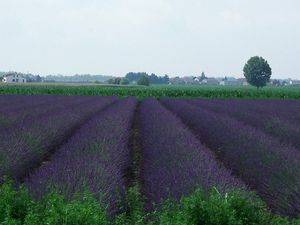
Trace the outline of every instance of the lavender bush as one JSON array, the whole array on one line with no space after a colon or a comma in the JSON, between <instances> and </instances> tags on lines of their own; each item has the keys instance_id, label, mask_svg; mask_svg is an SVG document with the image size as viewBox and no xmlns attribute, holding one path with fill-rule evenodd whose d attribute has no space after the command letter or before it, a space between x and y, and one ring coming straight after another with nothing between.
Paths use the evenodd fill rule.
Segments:
<instances>
[{"instance_id":1,"label":"lavender bush","mask_svg":"<svg viewBox=\"0 0 300 225\"><path fill-rule=\"evenodd\" d=\"M67 107L76 107L80 103L81 103L93 100L91 98L83 97L57 96L23 96L22 102L18 103L15 102L14 96L5 100L11 104L6 107L1 107L0 112L0 130L7 129L25 121L32 119L36 119L40 116L45 116L45 112L49 115L57 113L59 111L63 111Z\"/></svg>"},{"instance_id":2,"label":"lavender bush","mask_svg":"<svg viewBox=\"0 0 300 225\"><path fill-rule=\"evenodd\" d=\"M118 192L124 195L124 172L129 164L130 160L128 143L133 115L135 109L136 101L133 97L124 100L120 100L105 110L95 116L83 126L62 146L56 152L51 158L51 161L47 162L30 176L25 182L30 191L34 196L39 198L55 189L68 198L72 198L76 192L82 193L85 187L99 198L101 192L104 199L111 207L111 211L115 210Z\"/></svg>"},{"instance_id":3,"label":"lavender bush","mask_svg":"<svg viewBox=\"0 0 300 225\"><path fill-rule=\"evenodd\" d=\"M33 168L39 165L43 159L49 155L67 138L88 119L94 114L98 112L116 100L114 97L93 97L89 101L76 105L76 107L71 106L54 112L44 114L36 118L35 117L31 117L11 129L5 130L1 130L0 139L0 162L1 166L0 171L0 178L4 175L8 175L18 180L24 176ZM64 104L63 100L60 104Z\"/></svg>"},{"instance_id":4,"label":"lavender bush","mask_svg":"<svg viewBox=\"0 0 300 225\"><path fill-rule=\"evenodd\" d=\"M144 182L143 189L148 201L148 208L150 208L152 202L159 203L169 197L180 199L182 196L193 192L196 188L200 187L207 192L214 187L223 193L236 188L246 189L245 185L239 180L231 176L230 171L226 170L221 164L216 161L211 151L203 146L178 118L165 108L156 100L152 99L148 99L141 103L139 122L140 126L143 161L143 166L142 171Z\"/></svg>"},{"instance_id":5,"label":"lavender bush","mask_svg":"<svg viewBox=\"0 0 300 225\"><path fill-rule=\"evenodd\" d=\"M89 98L85 98L79 97L81 98L67 97L60 97L44 98L44 100L37 98L32 98L35 96L24 99L25 105L14 107L14 105L1 110L0 115L0 130L14 129L14 127L20 125L20 123L28 123L29 120L35 120L42 116L54 114L60 111L64 111L67 107L78 107L79 104L85 102L92 100Z\"/></svg>"},{"instance_id":6,"label":"lavender bush","mask_svg":"<svg viewBox=\"0 0 300 225\"><path fill-rule=\"evenodd\" d=\"M243 106L245 110L246 109L254 112L261 113L268 113L275 117L277 117L281 119L286 121L290 121L292 123L296 123L300 126L300 101L298 100L280 100L276 99L270 100L262 100L256 99L246 100L230 99L232 100L228 100L237 107ZM223 102L223 100L212 100L212 102Z\"/></svg>"},{"instance_id":7,"label":"lavender bush","mask_svg":"<svg viewBox=\"0 0 300 225\"><path fill-rule=\"evenodd\" d=\"M300 126L294 122L293 124L289 119L293 116L293 110L287 118L278 117L279 112L275 108L272 110L268 110L267 104L260 107L260 110L257 109L259 103L263 104L265 103L248 100L239 101L235 100L210 100L198 99L196 100L188 100L188 102L213 111L219 113L224 113L240 121L255 127L262 130L267 133L275 137L279 138L280 141L285 143L294 145L300 151ZM275 100L276 104L281 105L281 109L287 107L285 101ZM269 100L268 103L273 101ZM299 111L300 114L300 108Z\"/></svg>"},{"instance_id":8,"label":"lavender bush","mask_svg":"<svg viewBox=\"0 0 300 225\"><path fill-rule=\"evenodd\" d=\"M214 151L219 159L238 176L244 180L244 182L256 191L274 212L289 216L298 216L300 212L300 154L296 149L282 144L280 142L257 129L253 128L227 116L209 111L196 106L193 106L182 100L163 99L162 102L170 109L182 118L185 123L194 131L204 144Z\"/></svg>"}]
</instances>

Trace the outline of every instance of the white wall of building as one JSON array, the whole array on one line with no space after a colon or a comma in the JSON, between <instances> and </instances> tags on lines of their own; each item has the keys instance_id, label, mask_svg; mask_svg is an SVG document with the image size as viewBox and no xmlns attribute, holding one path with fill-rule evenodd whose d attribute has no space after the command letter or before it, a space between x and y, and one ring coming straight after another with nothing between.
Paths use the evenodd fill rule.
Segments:
<instances>
[{"instance_id":1,"label":"white wall of building","mask_svg":"<svg viewBox=\"0 0 300 225\"><path fill-rule=\"evenodd\" d=\"M23 76L16 74L12 75L9 75L4 77L3 80L4 83L25 83L27 82L26 78L23 77Z\"/></svg>"}]
</instances>

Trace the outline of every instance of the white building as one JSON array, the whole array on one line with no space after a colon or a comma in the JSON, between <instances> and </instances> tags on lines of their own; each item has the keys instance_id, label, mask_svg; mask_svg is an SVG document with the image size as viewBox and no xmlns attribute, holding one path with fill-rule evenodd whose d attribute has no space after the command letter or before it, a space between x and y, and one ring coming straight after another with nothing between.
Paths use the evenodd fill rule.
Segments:
<instances>
[{"instance_id":1,"label":"white building","mask_svg":"<svg viewBox=\"0 0 300 225\"><path fill-rule=\"evenodd\" d=\"M26 78L21 75L20 75L16 73L11 73L13 74L8 74L4 76L3 81L5 83L25 83L27 82Z\"/></svg>"}]
</instances>

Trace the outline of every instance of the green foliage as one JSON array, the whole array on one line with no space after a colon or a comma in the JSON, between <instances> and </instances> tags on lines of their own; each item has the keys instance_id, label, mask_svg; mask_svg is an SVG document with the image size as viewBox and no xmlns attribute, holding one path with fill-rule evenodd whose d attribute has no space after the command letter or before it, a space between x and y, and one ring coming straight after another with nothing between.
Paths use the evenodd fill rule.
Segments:
<instances>
[{"instance_id":1,"label":"green foliage","mask_svg":"<svg viewBox=\"0 0 300 225\"><path fill-rule=\"evenodd\" d=\"M148 78L149 82L149 83L154 84L168 84L169 82L169 76L167 75L162 76L158 76L153 73L150 75L144 72L129 72L131 73L127 73L125 77L131 83L137 83L141 78L146 77Z\"/></svg>"},{"instance_id":2,"label":"green foliage","mask_svg":"<svg viewBox=\"0 0 300 225\"><path fill-rule=\"evenodd\" d=\"M109 83L107 84L112 84L119 85L121 82L122 78L116 77L118 78L112 78L107 81Z\"/></svg>"},{"instance_id":3,"label":"green foliage","mask_svg":"<svg viewBox=\"0 0 300 225\"><path fill-rule=\"evenodd\" d=\"M129 188L126 194L125 204L125 208L123 213L117 216L115 222L116 225L144 225L146 216L144 212L144 202L140 192L140 189L137 184L136 186Z\"/></svg>"},{"instance_id":4,"label":"green foliage","mask_svg":"<svg viewBox=\"0 0 300 225\"><path fill-rule=\"evenodd\" d=\"M121 85L128 85L130 83L128 79L126 78L122 78L120 82Z\"/></svg>"},{"instance_id":5,"label":"green foliage","mask_svg":"<svg viewBox=\"0 0 300 225\"><path fill-rule=\"evenodd\" d=\"M158 76L152 73L149 77L148 75L149 81L152 84L169 84L169 76L167 75L162 76Z\"/></svg>"},{"instance_id":6,"label":"green foliage","mask_svg":"<svg viewBox=\"0 0 300 225\"><path fill-rule=\"evenodd\" d=\"M208 195L204 194L201 190L197 190L192 195L182 198L179 204L174 201L166 201L161 210L156 212L156 221L152 224L159 225L226 225L264 225L268 224L275 225L279 225L298 224L300 221L291 222L286 219L280 217L276 217L268 212L263 202L253 195L246 194L242 192L231 192L233 193L223 195L214 190Z\"/></svg>"},{"instance_id":7,"label":"green foliage","mask_svg":"<svg viewBox=\"0 0 300 225\"><path fill-rule=\"evenodd\" d=\"M24 221L26 217L30 212L34 206L34 204L29 196L27 192L24 188L14 189L13 186L12 182L8 181L1 185L0 192L0 224L22 224Z\"/></svg>"},{"instance_id":8,"label":"green foliage","mask_svg":"<svg viewBox=\"0 0 300 225\"><path fill-rule=\"evenodd\" d=\"M150 83L149 80L148 76L142 76L137 82L138 85L149 86Z\"/></svg>"},{"instance_id":9,"label":"green foliage","mask_svg":"<svg viewBox=\"0 0 300 225\"><path fill-rule=\"evenodd\" d=\"M12 182L6 182L0 186L0 224L31 225L75 225L79 224L86 225L105 225L110 223L107 217L106 212L94 198L93 196L88 193L84 193L81 198L77 198L69 202L65 198L60 195L53 193L46 196L41 200L35 202L23 187L16 189L13 187Z\"/></svg>"},{"instance_id":10,"label":"green foliage","mask_svg":"<svg viewBox=\"0 0 300 225\"><path fill-rule=\"evenodd\" d=\"M68 201L62 196L56 193L51 193L40 200L33 200L26 189L22 187L16 189L10 181L0 185L0 225L7 225L142 225L146 224L151 225L300 225L300 219L292 221L272 214L267 210L265 204L253 194L237 191L227 194L220 194L217 190L213 190L209 195L199 190L197 190L189 196L181 198L180 202L170 199L164 202L160 208L150 213L145 213L144 208L144 202L138 185L130 188L127 192L123 206L119 209L123 212L113 218L108 218L106 211L96 199L88 192L75 196L73 200Z\"/></svg>"},{"instance_id":11,"label":"green foliage","mask_svg":"<svg viewBox=\"0 0 300 225\"><path fill-rule=\"evenodd\" d=\"M89 75L91 74L81 75L77 74L72 76L54 75L48 75L44 77L45 82L53 81L56 82L71 82L75 83L94 82L103 83L107 81L109 79L113 78L112 76L102 75ZM27 78L27 79L31 77L33 75L29 74L22 74L28 77ZM38 79L35 78L36 82L39 82Z\"/></svg>"},{"instance_id":12,"label":"green foliage","mask_svg":"<svg viewBox=\"0 0 300 225\"><path fill-rule=\"evenodd\" d=\"M148 76L148 74L144 72L130 72L126 74L125 77L125 78L129 80L129 82L134 83L136 83L140 78L144 76Z\"/></svg>"},{"instance_id":13,"label":"green foliage","mask_svg":"<svg viewBox=\"0 0 300 225\"><path fill-rule=\"evenodd\" d=\"M99 203L94 199L92 195L85 193L81 199L75 199L69 202L66 201L65 198L57 194L54 193L47 196L41 201L37 203L35 208L25 219L24 224L42 224L38 221L43 221L42 225L43 224L61 224L70 225L81 224L86 225L95 224L104 225L109 224L105 210L101 207Z\"/></svg>"},{"instance_id":14,"label":"green foliage","mask_svg":"<svg viewBox=\"0 0 300 225\"><path fill-rule=\"evenodd\" d=\"M244 74L245 77L248 83L258 88L266 86L267 82L269 82L272 74L272 72L271 68L266 60L261 57L257 56L250 58L243 68Z\"/></svg>"},{"instance_id":15,"label":"green foliage","mask_svg":"<svg viewBox=\"0 0 300 225\"><path fill-rule=\"evenodd\" d=\"M26 94L30 95L35 94L47 94L70 95L89 95L112 96L112 95L120 97L135 96L139 98L143 98L152 97L157 98L164 97L187 98L199 97L204 98L249 98L253 99L262 98L293 99L300 99L300 87L268 87L258 90L252 87L202 86L186 86L164 85L153 85L148 87L144 86L116 86L94 85L76 85L50 84L26 84L18 85L17 84L11 85L0 84L0 94Z\"/></svg>"}]
</instances>

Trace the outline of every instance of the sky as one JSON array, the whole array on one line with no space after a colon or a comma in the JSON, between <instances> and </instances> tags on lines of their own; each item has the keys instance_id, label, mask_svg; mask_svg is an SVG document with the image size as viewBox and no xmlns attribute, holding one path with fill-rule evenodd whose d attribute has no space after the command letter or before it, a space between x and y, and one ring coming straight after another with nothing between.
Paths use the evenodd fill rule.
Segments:
<instances>
[{"instance_id":1,"label":"sky","mask_svg":"<svg viewBox=\"0 0 300 225\"><path fill-rule=\"evenodd\" d=\"M45 75L50 74L62 74L66 75L81 74L100 74L122 76L131 71L136 72L140 71L162 75L167 74L171 76L200 75L203 70L208 76L228 76L241 77L243 66L250 57L258 55L267 59L273 70L273 78L289 78L300 79L300 0L292 0L191 0L84 0L0 0L0 71L9 71L28 72Z\"/></svg>"}]
</instances>

